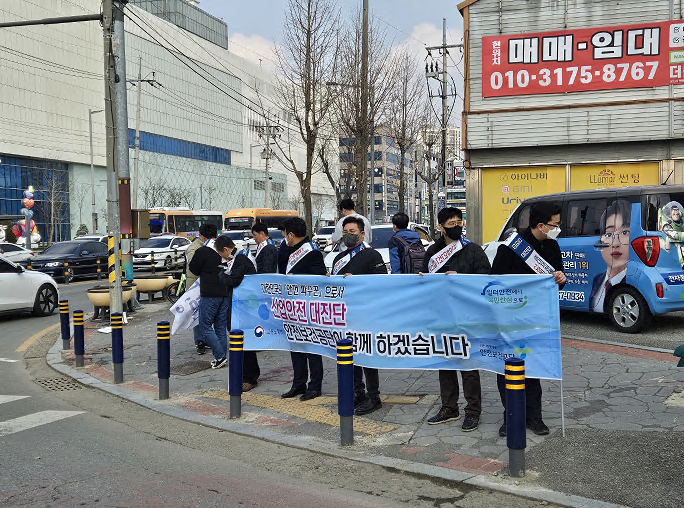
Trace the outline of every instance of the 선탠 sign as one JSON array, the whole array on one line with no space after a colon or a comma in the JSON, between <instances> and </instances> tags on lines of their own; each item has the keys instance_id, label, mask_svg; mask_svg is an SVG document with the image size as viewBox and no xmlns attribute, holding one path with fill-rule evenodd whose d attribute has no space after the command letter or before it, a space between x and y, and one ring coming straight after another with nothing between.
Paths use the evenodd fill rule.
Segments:
<instances>
[{"instance_id":1,"label":"\uc120\ud0e0 sign","mask_svg":"<svg viewBox=\"0 0 684 508\"><path fill-rule=\"evenodd\" d=\"M482 41L483 74L482 81L482 94L484 98L491 97L588 91L644 87L653 87L684 83L684 22L667 21L646 24L515 35L484 37Z\"/></svg>"}]
</instances>

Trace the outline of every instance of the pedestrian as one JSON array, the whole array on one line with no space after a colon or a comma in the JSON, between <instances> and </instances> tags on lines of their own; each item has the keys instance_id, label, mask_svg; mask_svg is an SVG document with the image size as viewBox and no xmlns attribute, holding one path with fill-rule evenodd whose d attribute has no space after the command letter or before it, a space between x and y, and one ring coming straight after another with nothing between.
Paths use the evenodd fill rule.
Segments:
<instances>
[{"instance_id":1,"label":"pedestrian","mask_svg":"<svg viewBox=\"0 0 684 508\"><path fill-rule=\"evenodd\" d=\"M333 262L333 275L344 275L344 277L355 275L388 274L381 254L365 243L365 221L359 216L349 216L344 219L342 241L347 249L336 256ZM354 402L355 414L359 416L373 412L382 407L379 388L379 369L356 366L354 365ZM365 375L366 384L363 383Z\"/></svg>"},{"instance_id":2,"label":"pedestrian","mask_svg":"<svg viewBox=\"0 0 684 508\"><path fill-rule=\"evenodd\" d=\"M206 243L209 239L202 235L202 226L200 226L200 232L198 235L189 246L185 254L185 261L184 270L186 277L185 288L188 289L195 283L198 277L189 270L189 265L193 258L196 251ZM197 354L200 355L204 355L206 351L207 345L202 337L199 324L193 327L193 336Z\"/></svg>"},{"instance_id":3,"label":"pedestrian","mask_svg":"<svg viewBox=\"0 0 684 508\"><path fill-rule=\"evenodd\" d=\"M288 235L285 230L284 221L279 227L283 237L278 250L278 273L285 275L290 251L287 242L284 238Z\"/></svg>"},{"instance_id":4,"label":"pedestrian","mask_svg":"<svg viewBox=\"0 0 684 508\"><path fill-rule=\"evenodd\" d=\"M369 220L364 216L356 213L355 208L354 201L348 198L340 201L339 206L340 212L342 216L336 223L335 230L331 237L331 241L338 244L341 240L343 233L343 222L346 217L353 216L359 217L364 220L366 233L365 240L369 246L372 240L372 226ZM340 250L345 250L346 248L345 244L340 244Z\"/></svg>"},{"instance_id":5,"label":"pedestrian","mask_svg":"<svg viewBox=\"0 0 684 508\"><path fill-rule=\"evenodd\" d=\"M250 257L257 274L268 274L277 273L278 269L278 256L279 252L272 239L269 238L268 229L264 223L257 223L251 229L252 235L257 245L256 255ZM249 351L245 350L243 356L243 381L242 388L243 392L249 391L257 386L260 375L260 369L256 351ZM221 278L223 282L223 276Z\"/></svg>"},{"instance_id":6,"label":"pedestrian","mask_svg":"<svg viewBox=\"0 0 684 508\"><path fill-rule=\"evenodd\" d=\"M420 236L418 232L408 229L409 223L409 218L407 214L403 212L398 212L392 217L393 229L395 233L388 241L390 264L392 274L400 274L417 273L421 268L425 253L425 249L422 244Z\"/></svg>"},{"instance_id":7,"label":"pedestrian","mask_svg":"<svg viewBox=\"0 0 684 508\"><path fill-rule=\"evenodd\" d=\"M520 233L520 237L528 243L534 251L528 259L532 259L536 254L550 265L555 282L562 288L566 281L563 266L561 251L556 239L560 233L561 208L559 204L551 202L540 202L532 204L530 211L529 227ZM526 426L538 435L549 435L549 429L543 421L541 404L542 394L540 379L526 377L525 382L526 404ZM506 245L500 245L492 265L491 274L532 274L537 273L514 251ZM498 431L501 437L506 436L506 416L505 377L497 374L497 383L501 401L504 407L504 422Z\"/></svg>"},{"instance_id":8,"label":"pedestrian","mask_svg":"<svg viewBox=\"0 0 684 508\"><path fill-rule=\"evenodd\" d=\"M289 255L285 271L287 275L326 275L327 273L322 253L307 235L307 227L305 221L298 217L286 219L283 226L285 230L285 240L289 248ZM301 394L300 400L306 401L321 396L323 373L322 357L316 354L297 352L291 352L291 359L294 372L292 386L290 390L283 394L281 398L291 398ZM308 386L307 381L310 372L311 377Z\"/></svg>"},{"instance_id":9,"label":"pedestrian","mask_svg":"<svg viewBox=\"0 0 684 508\"><path fill-rule=\"evenodd\" d=\"M211 349L214 356L211 366L215 370L226 365L227 361L226 355L227 345L227 313L230 303L227 297L228 293L225 287L219 282L219 273L222 263L222 258L213 247L217 234L217 227L213 224L203 224L200 230L200 235L206 239L205 244L197 249L189 265L190 271L200 279L200 309L199 326L202 339Z\"/></svg>"},{"instance_id":10,"label":"pedestrian","mask_svg":"<svg viewBox=\"0 0 684 508\"><path fill-rule=\"evenodd\" d=\"M422 272L453 274L487 274L490 269L490 263L481 246L468 240L463 234L463 223L461 210L457 208L445 208L438 212L438 228L441 234L440 239L427 249L423 262ZM434 425L460 419L458 403L459 395L458 370L439 370L440 391L442 404L439 412L427 420L428 424ZM467 403L464 410L465 417L461 427L463 431L468 432L478 428L482 409L481 381L478 370L461 370L464 397Z\"/></svg>"}]
</instances>

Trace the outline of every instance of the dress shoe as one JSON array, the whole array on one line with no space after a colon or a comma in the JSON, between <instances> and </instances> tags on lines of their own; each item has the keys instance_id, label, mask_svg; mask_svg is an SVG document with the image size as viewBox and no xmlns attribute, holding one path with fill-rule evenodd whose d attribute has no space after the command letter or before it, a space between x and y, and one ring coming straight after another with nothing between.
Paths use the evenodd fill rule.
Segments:
<instances>
[{"instance_id":1,"label":"dress shoe","mask_svg":"<svg viewBox=\"0 0 684 508\"><path fill-rule=\"evenodd\" d=\"M257 386L257 383L242 382L242 390L243 392L247 392L251 390Z\"/></svg>"},{"instance_id":2,"label":"dress shoe","mask_svg":"<svg viewBox=\"0 0 684 508\"><path fill-rule=\"evenodd\" d=\"M499 436L502 437L506 437L507 435L507 427L506 423L503 423L499 429Z\"/></svg>"},{"instance_id":3,"label":"dress shoe","mask_svg":"<svg viewBox=\"0 0 684 508\"><path fill-rule=\"evenodd\" d=\"M291 388L289 391L281 395L282 398L292 398L298 395L303 394L306 392L305 388Z\"/></svg>"},{"instance_id":4,"label":"dress shoe","mask_svg":"<svg viewBox=\"0 0 684 508\"><path fill-rule=\"evenodd\" d=\"M321 396L321 392L309 390L304 393L300 398L301 401L304 401L311 400L320 396Z\"/></svg>"},{"instance_id":5,"label":"dress shoe","mask_svg":"<svg viewBox=\"0 0 684 508\"><path fill-rule=\"evenodd\" d=\"M355 411L355 415L359 416L371 413L381 408L382 406L380 399L367 398Z\"/></svg>"},{"instance_id":6,"label":"dress shoe","mask_svg":"<svg viewBox=\"0 0 684 508\"><path fill-rule=\"evenodd\" d=\"M547 435L550 433L549 429L546 425L542 420L532 420L527 422L526 427L531 430L537 435Z\"/></svg>"}]
</instances>

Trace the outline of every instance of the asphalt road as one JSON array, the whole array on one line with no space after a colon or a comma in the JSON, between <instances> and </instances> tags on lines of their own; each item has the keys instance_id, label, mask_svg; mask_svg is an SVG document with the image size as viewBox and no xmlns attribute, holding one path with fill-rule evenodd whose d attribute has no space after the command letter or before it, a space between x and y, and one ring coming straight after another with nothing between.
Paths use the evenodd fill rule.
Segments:
<instances>
[{"instance_id":1,"label":"asphalt road","mask_svg":"<svg viewBox=\"0 0 684 508\"><path fill-rule=\"evenodd\" d=\"M46 318L17 317L0 319L0 507L27 508L72 508L78 506L119 507L299 507L303 508L406 507L532 508L540 505L539 501L529 501L505 494L399 473L379 467L291 448L234 434L161 415L103 392L71 383L46 365L44 356L55 340L38 339L25 353L15 351L28 337L59 321L58 313ZM61 286L61 298L69 298L72 310L78 307L89 310L84 290L95 282Z\"/></svg>"}]
</instances>

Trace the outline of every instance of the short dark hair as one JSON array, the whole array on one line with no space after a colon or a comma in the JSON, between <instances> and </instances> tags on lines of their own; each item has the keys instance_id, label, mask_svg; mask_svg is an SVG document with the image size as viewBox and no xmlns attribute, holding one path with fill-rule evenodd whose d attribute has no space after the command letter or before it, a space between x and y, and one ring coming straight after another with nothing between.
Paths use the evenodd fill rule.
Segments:
<instances>
[{"instance_id":1,"label":"short dark hair","mask_svg":"<svg viewBox=\"0 0 684 508\"><path fill-rule=\"evenodd\" d=\"M559 215L561 212L561 206L555 202L540 201L532 204L530 210L530 219L529 224L531 228L535 228L539 223L546 224L555 215Z\"/></svg>"},{"instance_id":2,"label":"short dark hair","mask_svg":"<svg viewBox=\"0 0 684 508\"><path fill-rule=\"evenodd\" d=\"M399 229L407 229L409 224L409 218L407 214L403 212L397 212L392 218L392 223Z\"/></svg>"},{"instance_id":3,"label":"short dark hair","mask_svg":"<svg viewBox=\"0 0 684 508\"><path fill-rule=\"evenodd\" d=\"M623 226L630 226L632 204L629 201L617 199L607 207L601 218L600 226L602 235L606 230L606 224L607 218L613 215L619 216L622 218Z\"/></svg>"},{"instance_id":4,"label":"short dark hair","mask_svg":"<svg viewBox=\"0 0 684 508\"><path fill-rule=\"evenodd\" d=\"M292 233L296 237L301 238L307 236L307 229L306 222L302 218L298 217L292 217L285 220L283 226L286 233Z\"/></svg>"},{"instance_id":5,"label":"short dark hair","mask_svg":"<svg viewBox=\"0 0 684 508\"><path fill-rule=\"evenodd\" d=\"M365 231L365 225L364 221L361 217L355 216L351 216L344 219L343 224L343 229L347 224L356 223L358 226L360 231Z\"/></svg>"},{"instance_id":6,"label":"short dark hair","mask_svg":"<svg viewBox=\"0 0 684 508\"><path fill-rule=\"evenodd\" d=\"M341 200L339 204L339 209L342 210L355 210L355 204L353 200L348 198Z\"/></svg>"},{"instance_id":7,"label":"short dark hair","mask_svg":"<svg viewBox=\"0 0 684 508\"><path fill-rule=\"evenodd\" d=\"M227 236L221 235L215 241L214 246L215 250L222 251L226 248L231 248L231 249L235 247L233 240Z\"/></svg>"},{"instance_id":8,"label":"short dark hair","mask_svg":"<svg viewBox=\"0 0 684 508\"><path fill-rule=\"evenodd\" d=\"M206 223L201 225L199 229L199 233L206 238L216 238L217 236L218 230L216 225L211 223Z\"/></svg>"},{"instance_id":9,"label":"short dark hair","mask_svg":"<svg viewBox=\"0 0 684 508\"><path fill-rule=\"evenodd\" d=\"M449 208L444 208L438 212L438 224L442 225L446 223L446 222L454 217L459 217L457 218L462 219L462 213L460 209L452 207L447 207Z\"/></svg>"},{"instance_id":10,"label":"short dark hair","mask_svg":"<svg viewBox=\"0 0 684 508\"><path fill-rule=\"evenodd\" d=\"M268 237L268 229L266 225L266 224L260 222L255 224L254 224L250 230L254 233L265 233Z\"/></svg>"}]
</instances>

